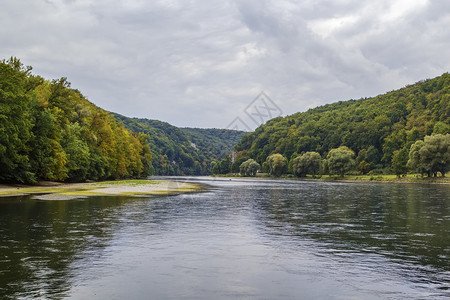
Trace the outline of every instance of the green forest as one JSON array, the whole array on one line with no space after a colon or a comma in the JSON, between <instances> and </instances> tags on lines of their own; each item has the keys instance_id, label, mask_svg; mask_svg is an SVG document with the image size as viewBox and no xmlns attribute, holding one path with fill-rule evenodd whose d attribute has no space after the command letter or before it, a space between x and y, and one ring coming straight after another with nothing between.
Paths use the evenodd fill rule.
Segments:
<instances>
[{"instance_id":1,"label":"green forest","mask_svg":"<svg viewBox=\"0 0 450 300\"><path fill-rule=\"evenodd\" d=\"M178 128L165 122L154 120L134 118L129 118L118 114L114 114L115 118L119 121L124 124L125 128L137 133L145 133L148 137L148 142L153 156L152 165L154 174L159 175L208 175L212 173L212 168L218 160L222 159L232 152L233 148L246 132L223 129L182 128Z\"/></svg>"},{"instance_id":2,"label":"green forest","mask_svg":"<svg viewBox=\"0 0 450 300\"><path fill-rule=\"evenodd\" d=\"M126 129L107 112L88 101L78 90L70 88L70 83L64 78L50 81L31 74L31 67L25 67L16 57L0 63L0 182L34 183L39 180L64 181L72 181L99 180L111 178L115 179L146 176L150 175L152 155L146 141L149 137L142 133L135 134Z\"/></svg>"},{"instance_id":3,"label":"green forest","mask_svg":"<svg viewBox=\"0 0 450 300\"><path fill-rule=\"evenodd\" d=\"M246 134L235 147L236 159L230 166L231 170L239 172L239 165L251 158L260 165L263 171L276 175L290 173L299 176L322 174L332 174L343 175L350 172L362 174L405 174L410 171L436 176L439 171L443 176L450 166L450 75L446 73L436 78L427 80L375 97L337 102L284 117L275 118L260 126L253 132ZM277 170L272 169L277 165Z\"/></svg>"},{"instance_id":4,"label":"green forest","mask_svg":"<svg viewBox=\"0 0 450 300\"><path fill-rule=\"evenodd\" d=\"M206 175L211 173L211 167L216 160L223 159L244 134L244 132L221 129L178 128L165 122L143 119L129 118L103 110L87 100L78 90L72 89L66 78L55 80L47 80L31 73L32 68L24 66L18 58L0 61L0 182L33 183L37 181L64 181L79 182L87 180L98 180L146 177L150 175Z\"/></svg>"},{"instance_id":5,"label":"green forest","mask_svg":"<svg viewBox=\"0 0 450 300\"><path fill-rule=\"evenodd\" d=\"M334 174L342 176L349 173L358 174L395 174L400 176L410 171L430 176L444 175L450 168L450 75L446 73L436 78L423 81L376 97L337 102L285 117L274 118L251 133L222 129L179 128L160 121L127 117L105 111L89 101L76 89L72 89L66 78L47 80L31 73L32 67L26 67L16 58L0 61L0 182L32 183L43 180L81 182L81 181L146 177L150 175L200 175L238 173L254 177L259 170L275 176L290 174L301 177L308 175Z\"/></svg>"}]
</instances>

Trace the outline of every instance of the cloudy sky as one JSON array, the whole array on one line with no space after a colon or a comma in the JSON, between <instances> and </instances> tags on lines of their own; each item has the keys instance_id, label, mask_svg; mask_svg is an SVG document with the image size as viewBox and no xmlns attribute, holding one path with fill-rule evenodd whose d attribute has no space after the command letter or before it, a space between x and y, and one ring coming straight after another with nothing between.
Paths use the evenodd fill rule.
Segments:
<instances>
[{"instance_id":1,"label":"cloudy sky","mask_svg":"<svg viewBox=\"0 0 450 300\"><path fill-rule=\"evenodd\" d=\"M162 120L178 126L227 128L237 118L252 129L260 121L244 113L262 106L253 100L264 91L278 110L271 110L275 114L286 115L331 102L374 96L424 79L438 76L450 70L450 1L426 0L279 0L275 1L227 0L29 0L0 0L0 59L17 56L26 65L33 65L33 72L49 79L65 77L92 102L101 107L128 116Z\"/></svg>"}]
</instances>

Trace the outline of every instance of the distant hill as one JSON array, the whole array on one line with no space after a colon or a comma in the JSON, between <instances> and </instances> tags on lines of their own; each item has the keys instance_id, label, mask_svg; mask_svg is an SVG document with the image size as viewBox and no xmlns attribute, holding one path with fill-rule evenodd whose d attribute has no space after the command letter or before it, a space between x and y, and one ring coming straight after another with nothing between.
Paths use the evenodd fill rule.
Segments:
<instances>
[{"instance_id":1,"label":"distant hill","mask_svg":"<svg viewBox=\"0 0 450 300\"><path fill-rule=\"evenodd\" d=\"M293 154L297 155L309 151L317 151L324 157L330 149L345 145L360 155L360 159L370 160L371 168L389 168L394 151L405 147L409 149L411 144L427 135L438 133L447 134L450 130L450 75L446 73L436 78L427 80L375 97L356 100L343 101L311 109L305 112L272 119L252 132L245 135L235 148L238 152L237 157L252 157L262 164L270 154L279 153L289 160Z\"/></svg>"},{"instance_id":2,"label":"distant hill","mask_svg":"<svg viewBox=\"0 0 450 300\"><path fill-rule=\"evenodd\" d=\"M239 141L246 132L223 129L179 128L165 122L154 120L125 117L119 114L113 114L116 119L125 125L126 128L134 132L141 132L149 135L148 142L150 146L153 156L152 164L154 169L154 174L161 175L204 175L211 174L211 162L214 160L220 160L233 151L233 148Z\"/></svg>"}]
</instances>

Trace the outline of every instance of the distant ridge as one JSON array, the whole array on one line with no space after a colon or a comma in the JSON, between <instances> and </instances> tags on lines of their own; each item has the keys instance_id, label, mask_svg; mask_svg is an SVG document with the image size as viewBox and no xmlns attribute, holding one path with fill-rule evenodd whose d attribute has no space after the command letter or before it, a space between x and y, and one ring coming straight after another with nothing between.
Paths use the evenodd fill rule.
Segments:
<instances>
[{"instance_id":1,"label":"distant ridge","mask_svg":"<svg viewBox=\"0 0 450 300\"><path fill-rule=\"evenodd\" d=\"M161 175L206 175L211 174L211 162L214 160L220 160L233 151L233 148L239 141L246 132L224 129L181 128L174 126L166 122L139 118L131 118L118 114L113 114L116 120L123 123L126 128L134 132L141 132L149 135L148 141L153 155L152 163L154 170L154 174Z\"/></svg>"}]
</instances>

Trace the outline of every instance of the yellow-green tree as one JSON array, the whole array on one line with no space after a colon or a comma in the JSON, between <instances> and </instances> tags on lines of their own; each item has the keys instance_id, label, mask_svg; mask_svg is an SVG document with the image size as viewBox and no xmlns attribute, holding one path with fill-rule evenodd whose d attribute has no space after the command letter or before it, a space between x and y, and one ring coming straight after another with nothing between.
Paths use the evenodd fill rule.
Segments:
<instances>
[{"instance_id":1,"label":"yellow-green tree","mask_svg":"<svg viewBox=\"0 0 450 300\"><path fill-rule=\"evenodd\" d=\"M278 153L277 154L273 154L267 157L266 162L269 174L278 177L287 172L287 159L282 155Z\"/></svg>"},{"instance_id":2,"label":"yellow-green tree","mask_svg":"<svg viewBox=\"0 0 450 300\"><path fill-rule=\"evenodd\" d=\"M338 148L332 149L328 154L326 159L329 173L333 175L338 175L343 176L347 173L355 168L354 152L346 146L341 146Z\"/></svg>"}]
</instances>

